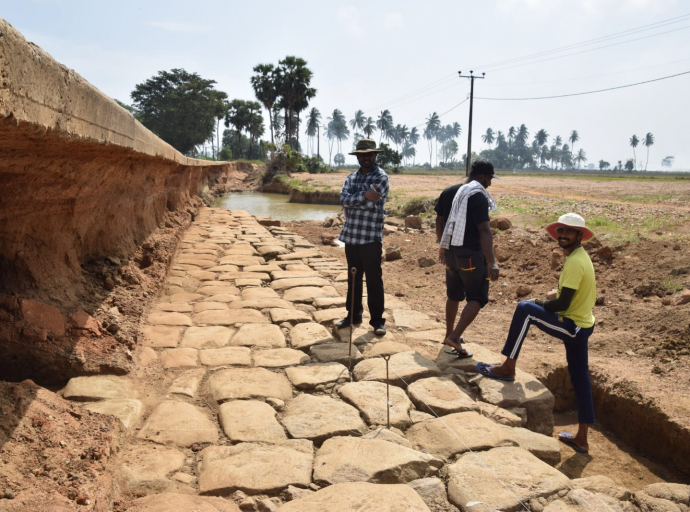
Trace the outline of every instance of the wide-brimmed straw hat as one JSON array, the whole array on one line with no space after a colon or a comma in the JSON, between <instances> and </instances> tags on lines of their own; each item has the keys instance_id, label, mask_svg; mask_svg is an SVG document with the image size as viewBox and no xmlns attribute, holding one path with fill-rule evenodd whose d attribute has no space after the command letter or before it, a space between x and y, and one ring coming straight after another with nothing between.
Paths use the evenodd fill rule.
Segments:
<instances>
[{"instance_id":1,"label":"wide-brimmed straw hat","mask_svg":"<svg viewBox=\"0 0 690 512\"><path fill-rule=\"evenodd\" d=\"M362 139L357 142L355 151L348 154L351 155L363 154L372 153L381 153L384 151L376 148L376 142L371 139Z\"/></svg>"},{"instance_id":2,"label":"wide-brimmed straw hat","mask_svg":"<svg viewBox=\"0 0 690 512\"><path fill-rule=\"evenodd\" d=\"M582 242L587 241L595 237L595 234L585 226L585 219L581 216L575 213L567 213L559 217L558 221L551 224L546 227L547 232L556 240L558 240L558 234L557 232L558 228L565 226L575 228L583 233Z\"/></svg>"}]
</instances>

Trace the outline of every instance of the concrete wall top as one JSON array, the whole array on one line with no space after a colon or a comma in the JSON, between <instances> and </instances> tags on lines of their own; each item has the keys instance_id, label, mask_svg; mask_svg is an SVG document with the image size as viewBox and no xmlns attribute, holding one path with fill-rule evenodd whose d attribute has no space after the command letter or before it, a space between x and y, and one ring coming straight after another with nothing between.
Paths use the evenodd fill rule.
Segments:
<instances>
[{"instance_id":1,"label":"concrete wall top","mask_svg":"<svg viewBox=\"0 0 690 512\"><path fill-rule=\"evenodd\" d=\"M219 162L210 162L186 157L146 128L111 98L104 94L74 71L59 63L38 46L26 40L23 35L0 17L0 119L11 119L17 123L27 123L63 134L70 138L78 138L104 144L112 144L129 148L139 153L174 161L182 165L195 166L218 165Z\"/></svg>"}]
</instances>

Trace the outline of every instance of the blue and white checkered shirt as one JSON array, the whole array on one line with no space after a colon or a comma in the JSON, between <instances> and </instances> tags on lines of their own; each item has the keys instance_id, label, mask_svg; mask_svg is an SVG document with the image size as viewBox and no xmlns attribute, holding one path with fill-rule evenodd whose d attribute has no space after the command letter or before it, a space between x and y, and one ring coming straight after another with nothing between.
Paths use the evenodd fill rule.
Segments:
<instances>
[{"instance_id":1,"label":"blue and white checkered shirt","mask_svg":"<svg viewBox=\"0 0 690 512\"><path fill-rule=\"evenodd\" d=\"M382 242L383 236L382 232L385 216L384 205L387 199L389 188L388 175L378 165L365 175L358 170L347 177L340 194L340 202L344 209L345 219L345 224L340 234L339 239L346 244L359 245L375 242ZM376 203L367 199L363 195L372 187L382 195Z\"/></svg>"}]
</instances>

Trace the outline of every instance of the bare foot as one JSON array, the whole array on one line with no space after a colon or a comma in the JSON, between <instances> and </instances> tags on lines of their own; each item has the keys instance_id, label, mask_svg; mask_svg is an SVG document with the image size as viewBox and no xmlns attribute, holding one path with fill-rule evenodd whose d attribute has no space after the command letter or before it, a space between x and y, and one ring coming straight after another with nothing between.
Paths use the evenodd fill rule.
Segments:
<instances>
[{"instance_id":1,"label":"bare foot","mask_svg":"<svg viewBox=\"0 0 690 512\"><path fill-rule=\"evenodd\" d=\"M561 432L558 436L559 440L572 447L577 451L581 453L587 453L589 448L586 440L581 439L574 435L566 432Z\"/></svg>"},{"instance_id":2,"label":"bare foot","mask_svg":"<svg viewBox=\"0 0 690 512\"><path fill-rule=\"evenodd\" d=\"M465 352L461 345L462 341L455 341L447 337L446 337L442 343L448 346L449 346L454 349L460 353ZM461 337L461 338L464 342L464 338Z\"/></svg>"}]
</instances>

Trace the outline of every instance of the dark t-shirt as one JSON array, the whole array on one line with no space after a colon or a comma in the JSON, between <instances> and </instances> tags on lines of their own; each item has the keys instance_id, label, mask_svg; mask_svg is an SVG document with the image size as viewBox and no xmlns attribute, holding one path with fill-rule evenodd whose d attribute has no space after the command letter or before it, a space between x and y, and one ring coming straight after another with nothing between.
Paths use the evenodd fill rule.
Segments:
<instances>
[{"instance_id":1,"label":"dark t-shirt","mask_svg":"<svg viewBox=\"0 0 690 512\"><path fill-rule=\"evenodd\" d=\"M467 215L467 219L464 236L463 247L472 250L481 250L481 245L477 225L483 222L489 222L489 208L488 201L483 193L479 192L472 195L468 198ZM452 208L452 204L455 196L462 184L458 184L446 188L441 194L436 204L435 211L438 215L444 218L444 227Z\"/></svg>"}]
</instances>

